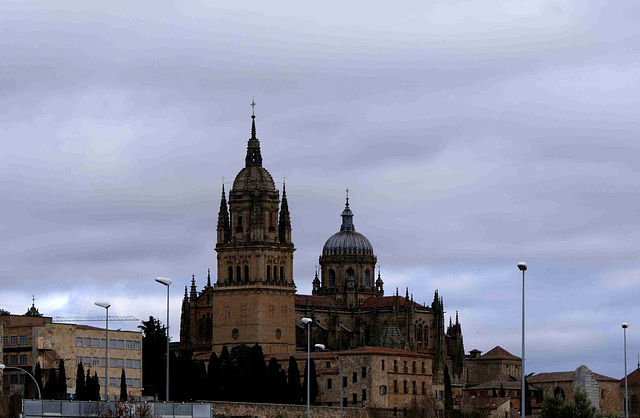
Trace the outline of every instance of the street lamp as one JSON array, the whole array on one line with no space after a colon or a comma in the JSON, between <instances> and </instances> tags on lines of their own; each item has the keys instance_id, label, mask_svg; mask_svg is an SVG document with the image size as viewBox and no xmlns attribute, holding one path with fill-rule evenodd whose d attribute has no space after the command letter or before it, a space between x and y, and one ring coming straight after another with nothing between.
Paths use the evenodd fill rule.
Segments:
<instances>
[{"instance_id":1,"label":"street lamp","mask_svg":"<svg viewBox=\"0 0 640 418\"><path fill-rule=\"evenodd\" d=\"M315 344L315 348L316 348L322 351L329 351L335 359L338 365L339 371L339 377L340 399L339 401L340 405L340 417L342 418L343 416L343 382L342 384L343 379L342 375L341 366L340 362L337 357L330 349L326 349L324 344Z\"/></svg>"},{"instance_id":2,"label":"street lamp","mask_svg":"<svg viewBox=\"0 0 640 418\"><path fill-rule=\"evenodd\" d=\"M108 317L109 319L108 310L111 305L107 302L95 302L95 305L106 309L106 323L105 327L106 333L106 340L105 347L106 355L105 353L106 358L105 365L105 378L104 391L105 401L108 401L108 393L107 393L109 381L108 378L108 365L109 361L108 350L109 345L108 330Z\"/></svg>"},{"instance_id":3,"label":"street lamp","mask_svg":"<svg viewBox=\"0 0 640 418\"><path fill-rule=\"evenodd\" d=\"M40 389L38 384L34 376L26 370L18 367L13 367L5 366L4 364L0 363L0 371L4 371L6 367L6 369L16 369L24 372L30 376L33 380L38 391L38 398L40 399L42 398Z\"/></svg>"},{"instance_id":4,"label":"street lamp","mask_svg":"<svg viewBox=\"0 0 640 418\"><path fill-rule=\"evenodd\" d=\"M629 326L628 322L623 322L622 325L624 337L624 363L625 385L625 417L627 418L629 417L628 408L628 397L627 374L627 360L626 337L626 330Z\"/></svg>"},{"instance_id":5,"label":"street lamp","mask_svg":"<svg viewBox=\"0 0 640 418\"><path fill-rule=\"evenodd\" d=\"M308 347L307 354L306 379L307 381L307 417L310 418L310 360L310 327L313 320L310 318L302 318L301 321L303 324L307 325L308 342L307 349Z\"/></svg>"},{"instance_id":6,"label":"street lamp","mask_svg":"<svg viewBox=\"0 0 640 418\"><path fill-rule=\"evenodd\" d=\"M169 288L172 283L172 280L168 278L158 277L154 280L161 284L166 286L167 292L167 302L166 311L167 315L166 326L166 338L167 342L166 351L166 394L165 399L168 403L169 399Z\"/></svg>"},{"instance_id":7,"label":"street lamp","mask_svg":"<svg viewBox=\"0 0 640 418\"><path fill-rule=\"evenodd\" d=\"M517 266L522 273L522 346L521 351L522 361L522 365L521 369L522 373L521 396L521 417L525 418L525 400L526 396L525 387L525 381L526 377L525 372L525 272L527 269L527 263L523 262L518 262Z\"/></svg>"}]
</instances>

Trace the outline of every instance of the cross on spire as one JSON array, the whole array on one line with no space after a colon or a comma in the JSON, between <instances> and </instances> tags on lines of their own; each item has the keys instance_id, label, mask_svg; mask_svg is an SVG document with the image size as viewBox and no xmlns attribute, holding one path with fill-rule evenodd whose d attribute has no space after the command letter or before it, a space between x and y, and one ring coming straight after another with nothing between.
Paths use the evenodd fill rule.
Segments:
<instances>
[{"instance_id":1,"label":"cross on spire","mask_svg":"<svg viewBox=\"0 0 640 418\"><path fill-rule=\"evenodd\" d=\"M349 204L349 190L350 189L346 188L346 206L350 205Z\"/></svg>"},{"instance_id":2,"label":"cross on spire","mask_svg":"<svg viewBox=\"0 0 640 418\"><path fill-rule=\"evenodd\" d=\"M252 101L250 105L252 108L252 117L255 118L255 112L254 114L256 104L253 98L252 97Z\"/></svg>"}]
</instances>

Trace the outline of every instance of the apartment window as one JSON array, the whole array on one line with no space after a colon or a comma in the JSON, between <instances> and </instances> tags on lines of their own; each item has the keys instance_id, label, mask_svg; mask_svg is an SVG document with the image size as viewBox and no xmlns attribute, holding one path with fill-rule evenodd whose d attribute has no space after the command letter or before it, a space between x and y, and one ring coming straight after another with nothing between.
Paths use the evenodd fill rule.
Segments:
<instances>
[{"instance_id":1,"label":"apartment window","mask_svg":"<svg viewBox=\"0 0 640 418\"><path fill-rule=\"evenodd\" d=\"M109 386L116 386L116 378L114 377L110 377L109 380Z\"/></svg>"},{"instance_id":2,"label":"apartment window","mask_svg":"<svg viewBox=\"0 0 640 418\"><path fill-rule=\"evenodd\" d=\"M18 355L11 355L11 364L18 364L19 359Z\"/></svg>"},{"instance_id":3,"label":"apartment window","mask_svg":"<svg viewBox=\"0 0 640 418\"><path fill-rule=\"evenodd\" d=\"M92 342L93 347L97 347L96 348L100 347L100 338L93 338L93 344Z\"/></svg>"},{"instance_id":4,"label":"apartment window","mask_svg":"<svg viewBox=\"0 0 640 418\"><path fill-rule=\"evenodd\" d=\"M100 364L100 358L98 357L93 357L92 365L94 366L98 366L99 368Z\"/></svg>"},{"instance_id":5,"label":"apartment window","mask_svg":"<svg viewBox=\"0 0 640 418\"><path fill-rule=\"evenodd\" d=\"M141 384L141 380L139 379L133 379L133 387L136 388L140 388Z\"/></svg>"},{"instance_id":6,"label":"apartment window","mask_svg":"<svg viewBox=\"0 0 640 418\"><path fill-rule=\"evenodd\" d=\"M126 359L126 368L133 368L133 360L131 359Z\"/></svg>"},{"instance_id":7,"label":"apartment window","mask_svg":"<svg viewBox=\"0 0 640 418\"><path fill-rule=\"evenodd\" d=\"M18 375L14 374L10 376L10 383L15 384L19 383L18 382Z\"/></svg>"},{"instance_id":8,"label":"apartment window","mask_svg":"<svg viewBox=\"0 0 640 418\"><path fill-rule=\"evenodd\" d=\"M134 359L133 362L133 368L136 369L140 369L141 365L141 361L136 359Z\"/></svg>"},{"instance_id":9,"label":"apartment window","mask_svg":"<svg viewBox=\"0 0 640 418\"><path fill-rule=\"evenodd\" d=\"M7 364L9 363L8 358L8 356L3 356L3 364Z\"/></svg>"},{"instance_id":10,"label":"apartment window","mask_svg":"<svg viewBox=\"0 0 640 418\"><path fill-rule=\"evenodd\" d=\"M100 348L106 348L107 346L107 344L106 339L101 338L100 341Z\"/></svg>"},{"instance_id":11,"label":"apartment window","mask_svg":"<svg viewBox=\"0 0 640 418\"><path fill-rule=\"evenodd\" d=\"M11 336L11 345L18 345L19 343L19 337L17 336Z\"/></svg>"},{"instance_id":12,"label":"apartment window","mask_svg":"<svg viewBox=\"0 0 640 418\"><path fill-rule=\"evenodd\" d=\"M416 373L417 369L416 371L416 363L414 360L412 363L412 373Z\"/></svg>"},{"instance_id":13,"label":"apartment window","mask_svg":"<svg viewBox=\"0 0 640 418\"><path fill-rule=\"evenodd\" d=\"M105 357L101 357L100 360L100 366L102 367L106 367L106 359Z\"/></svg>"},{"instance_id":14,"label":"apartment window","mask_svg":"<svg viewBox=\"0 0 640 418\"><path fill-rule=\"evenodd\" d=\"M343 377L343 388L346 387L347 387L348 383L348 379L345 375L345 377Z\"/></svg>"},{"instance_id":15,"label":"apartment window","mask_svg":"<svg viewBox=\"0 0 640 418\"><path fill-rule=\"evenodd\" d=\"M28 338L25 334L25 336L20 336L20 344L23 345L27 345L28 343Z\"/></svg>"},{"instance_id":16,"label":"apartment window","mask_svg":"<svg viewBox=\"0 0 640 418\"><path fill-rule=\"evenodd\" d=\"M353 372L353 378L352 376L353 383L357 383L358 375L357 377L357 372Z\"/></svg>"},{"instance_id":17,"label":"apartment window","mask_svg":"<svg viewBox=\"0 0 640 418\"><path fill-rule=\"evenodd\" d=\"M362 389L362 401L365 402L367 398L367 394L366 389Z\"/></svg>"},{"instance_id":18,"label":"apartment window","mask_svg":"<svg viewBox=\"0 0 640 418\"><path fill-rule=\"evenodd\" d=\"M380 394L382 395L386 395L387 391L387 386L385 385L381 385L380 388Z\"/></svg>"},{"instance_id":19,"label":"apartment window","mask_svg":"<svg viewBox=\"0 0 640 418\"><path fill-rule=\"evenodd\" d=\"M109 358L109 367L114 367L115 369L116 365L117 360L114 358Z\"/></svg>"},{"instance_id":20,"label":"apartment window","mask_svg":"<svg viewBox=\"0 0 640 418\"><path fill-rule=\"evenodd\" d=\"M140 341L134 341L134 348L135 350L139 350L140 348Z\"/></svg>"},{"instance_id":21,"label":"apartment window","mask_svg":"<svg viewBox=\"0 0 640 418\"><path fill-rule=\"evenodd\" d=\"M421 372L424 374L425 372L426 374L425 363L425 362L422 362Z\"/></svg>"},{"instance_id":22,"label":"apartment window","mask_svg":"<svg viewBox=\"0 0 640 418\"><path fill-rule=\"evenodd\" d=\"M365 379L367 375L367 371L366 367L362 367L362 378Z\"/></svg>"},{"instance_id":23,"label":"apartment window","mask_svg":"<svg viewBox=\"0 0 640 418\"><path fill-rule=\"evenodd\" d=\"M394 380L394 393L398 393L398 381L396 380Z\"/></svg>"},{"instance_id":24,"label":"apartment window","mask_svg":"<svg viewBox=\"0 0 640 418\"><path fill-rule=\"evenodd\" d=\"M117 359L117 367L120 368L124 368L125 366L124 359Z\"/></svg>"},{"instance_id":25,"label":"apartment window","mask_svg":"<svg viewBox=\"0 0 640 418\"><path fill-rule=\"evenodd\" d=\"M121 385L121 378L117 378L116 380L116 384L119 388Z\"/></svg>"},{"instance_id":26,"label":"apartment window","mask_svg":"<svg viewBox=\"0 0 640 418\"><path fill-rule=\"evenodd\" d=\"M353 393L352 396L352 401L354 405L358 403L358 395L355 393Z\"/></svg>"},{"instance_id":27,"label":"apartment window","mask_svg":"<svg viewBox=\"0 0 640 418\"><path fill-rule=\"evenodd\" d=\"M91 366L91 357L84 357L84 366L88 366L87 367Z\"/></svg>"},{"instance_id":28,"label":"apartment window","mask_svg":"<svg viewBox=\"0 0 640 418\"><path fill-rule=\"evenodd\" d=\"M124 349L125 347L125 345L124 340L118 340L117 347L119 349Z\"/></svg>"},{"instance_id":29,"label":"apartment window","mask_svg":"<svg viewBox=\"0 0 640 418\"><path fill-rule=\"evenodd\" d=\"M133 379L129 378L126 378L126 386L128 387L132 387L132 383Z\"/></svg>"},{"instance_id":30,"label":"apartment window","mask_svg":"<svg viewBox=\"0 0 640 418\"><path fill-rule=\"evenodd\" d=\"M100 377L100 384L103 388L105 385L105 377Z\"/></svg>"},{"instance_id":31,"label":"apartment window","mask_svg":"<svg viewBox=\"0 0 640 418\"><path fill-rule=\"evenodd\" d=\"M397 372L398 370L397 360L394 360L394 364L393 369L394 367L394 372Z\"/></svg>"},{"instance_id":32,"label":"apartment window","mask_svg":"<svg viewBox=\"0 0 640 418\"><path fill-rule=\"evenodd\" d=\"M81 337L76 337L76 347L82 347L83 345L83 338Z\"/></svg>"},{"instance_id":33,"label":"apartment window","mask_svg":"<svg viewBox=\"0 0 640 418\"><path fill-rule=\"evenodd\" d=\"M75 363L79 364L82 364L83 360L83 357L79 356L78 358L77 356L77 362Z\"/></svg>"},{"instance_id":34,"label":"apartment window","mask_svg":"<svg viewBox=\"0 0 640 418\"><path fill-rule=\"evenodd\" d=\"M332 379L328 379L327 382L327 389L332 389Z\"/></svg>"},{"instance_id":35,"label":"apartment window","mask_svg":"<svg viewBox=\"0 0 640 418\"><path fill-rule=\"evenodd\" d=\"M19 380L20 384L25 384L26 376L25 374L21 374L19 377Z\"/></svg>"},{"instance_id":36,"label":"apartment window","mask_svg":"<svg viewBox=\"0 0 640 418\"><path fill-rule=\"evenodd\" d=\"M403 364L403 372L406 372L404 373L408 372L407 361L404 361Z\"/></svg>"},{"instance_id":37,"label":"apartment window","mask_svg":"<svg viewBox=\"0 0 640 418\"><path fill-rule=\"evenodd\" d=\"M27 362L27 355L20 355L20 364L26 364Z\"/></svg>"},{"instance_id":38,"label":"apartment window","mask_svg":"<svg viewBox=\"0 0 640 418\"><path fill-rule=\"evenodd\" d=\"M126 349L133 349L133 341L131 340L126 340Z\"/></svg>"},{"instance_id":39,"label":"apartment window","mask_svg":"<svg viewBox=\"0 0 640 418\"><path fill-rule=\"evenodd\" d=\"M434 390L432 392L432 396L435 400L437 397L437 392L438 391Z\"/></svg>"},{"instance_id":40,"label":"apartment window","mask_svg":"<svg viewBox=\"0 0 640 418\"><path fill-rule=\"evenodd\" d=\"M109 348L115 349L117 345L117 343L115 339L110 339L109 342Z\"/></svg>"},{"instance_id":41,"label":"apartment window","mask_svg":"<svg viewBox=\"0 0 640 418\"><path fill-rule=\"evenodd\" d=\"M412 392L413 394L417 394L417 390L416 381L412 381Z\"/></svg>"},{"instance_id":42,"label":"apartment window","mask_svg":"<svg viewBox=\"0 0 640 418\"><path fill-rule=\"evenodd\" d=\"M326 368L330 368L331 366L330 365L330 361L327 361L326 364Z\"/></svg>"},{"instance_id":43,"label":"apartment window","mask_svg":"<svg viewBox=\"0 0 640 418\"><path fill-rule=\"evenodd\" d=\"M92 346L92 342L91 338L84 338L84 346L86 347L90 347Z\"/></svg>"},{"instance_id":44,"label":"apartment window","mask_svg":"<svg viewBox=\"0 0 640 418\"><path fill-rule=\"evenodd\" d=\"M385 360L382 360L381 363L381 370L385 370Z\"/></svg>"},{"instance_id":45,"label":"apartment window","mask_svg":"<svg viewBox=\"0 0 640 418\"><path fill-rule=\"evenodd\" d=\"M408 383L405 379L403 382L403 391L404 393L408 393Z\"/></svg>"},{"instance_id":46,"label":"apartment window","mask_svg":"<svg viewBox=\"0 0 640 418\"><path fill-rule=\"evenodd\" d=\"M425 383L423 380L422 385L422 389L421 393L424 394L425 394Z\"/></svg>"},{"instance_id":47,"label":"apartment window","mask_svg":"<svg viewBox=\"0 0 640 418\"><path fill-rule=\"evenodd\" d=\"M9 338L7 337L3 337L3 345L5 346L9 345Z\"/></svg>"}]
</instances>

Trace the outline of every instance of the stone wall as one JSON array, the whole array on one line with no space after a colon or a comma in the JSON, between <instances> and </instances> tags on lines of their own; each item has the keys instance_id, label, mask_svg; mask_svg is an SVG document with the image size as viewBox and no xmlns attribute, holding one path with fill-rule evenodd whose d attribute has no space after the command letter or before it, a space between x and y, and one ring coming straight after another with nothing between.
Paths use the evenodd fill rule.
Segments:
<instances>
[{"instance_id":1,"label":"stone wall","mask_svg":"<svg viewBox=\"0 0 640 418\"><path fill-rule=\"evenodd\" d=\"M213 413L214 417L248 417L271 418L279 417L286 418L301 418L306 417L306 405L287 405L265 404L253 404L226 402L213 402ZM311 415L315 418L332 418L339 417L340 412L340 407L327 407L311 406ZM344 418L368 418L369 414L367 410L359 408L344 408Z\"/></svg>"}]
</instances>

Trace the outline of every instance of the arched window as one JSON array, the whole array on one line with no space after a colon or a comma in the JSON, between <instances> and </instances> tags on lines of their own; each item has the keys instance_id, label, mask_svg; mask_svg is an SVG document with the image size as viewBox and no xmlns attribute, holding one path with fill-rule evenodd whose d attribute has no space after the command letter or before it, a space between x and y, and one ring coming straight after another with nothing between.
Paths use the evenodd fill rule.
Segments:
<instances>
[{"instance_id":1,"label":"arched window","mask_svg":"<svg viewBox=\"0 0 640 418\"><path fill-rule=\"evenodd\" d=\"M285 278L284 272L284 268L282 265L280 268L280 280L283 282Z\"/></svg>"},{"instance_id":2,"label":"arched window","mask_svg":"<svg viewBox=\"0 0 640 418\"><path fill-rule=\"evenodd\" d=\"M241 282L242 280L241 272L241 268L242 267L238 266L236 268L236 280L237 282Z\"/></svg>"},{"instance_id":3,"label":"arched window","mask_svg":"<svg viewBox=\"0 0 640 418\"><path fill-rule=\"evenodd\" d=\"M278 271L276 266L273 266L273 271L274 281L278 281Z\"/></svg>"},{"instance_id":4,"label":"arched window","mask_svg":"<svg viewBox=\"0 0 640 418\"><path fill-rule=\"evenodd\" d=\"M267 267L267 281L270 281L271 279L271 267L269 264Z\"/></svg>"},{"instance_id":5,"label":"arched window","mask_svg":"<svg viewBox=\"0 0 640 418\"><path fill-rule=\"evenodd\" d=\"M250 266L246 265L244 267L244 281L247 282L249 281L249 276L250 278L249 271L249 267Z\"/></svg>"},{"instance_id":6,"label":"arched window","mask_svg":"<svg viewBox=\"0 0 640 418\"><path fill-rule=\"evenodd\" d=\"M370 271L367 269L364 274L364 286L367 287L371 287L371 280Z\"/></svg>"},{"instance_id":7,"label":"arched window","mask_svg":"<svg viewBox=\"0 0 640 418\"><path fill-rule=\"evenodd\" d=\"M207 342L210 342L212 339L212 320L210 316L208 314L207 317L205 321L205 337Z\"/></svg>"},{"instance_id":8,"label":"arched window","mask_svg":"<svg viewBox=\"0 0 640 418\"><path fill-rule=\"evenodd\" d=\"M335 271L332 269L330 269L329 272L329 286L331 287L335 287L336 283L335 282Z\"/></svg>"},{"instance_id":9,"label":"arched window","mask_svg":"<svg viewBox=\"0 0 640 418\"><path fill-rule=\"evenodd\" d=\"M425 346L428 346L428 339L429 341L428 332L428 326L426 325L424 326L423 335L423 342Z\"/></svg>"},{"instance_id":10,"label":"arched window","mask_svg":"<svg viewBox=\"0 0 640 418\"><path fill-rule=\"evenodd\" d=\"M242 232L243 230L243 220L242 213L239 213L237 219L236 232Z\"/></svg>"},{"instance_id":11,"label":"arched window","mask_svg":"<svg viewBox=\"0 0 640 418\"><path fill-rule=\"evenodd\" d=\"M228 280L230 283L233 282L233 268L234 267L230 266L228 268Z\"/></svg>"}]
</instances>

